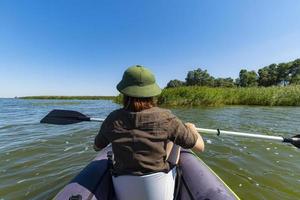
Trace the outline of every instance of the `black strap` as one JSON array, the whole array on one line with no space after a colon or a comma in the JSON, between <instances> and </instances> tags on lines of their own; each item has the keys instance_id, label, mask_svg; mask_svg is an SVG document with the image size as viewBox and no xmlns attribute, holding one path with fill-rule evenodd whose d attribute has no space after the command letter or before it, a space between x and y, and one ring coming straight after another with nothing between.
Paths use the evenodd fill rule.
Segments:
<instances>
[{"instance_id":1,"label":"black strap","mask_svg":"<svg viewBox=\"0 0 300 200\"><path fill-rule=\"evenodd\" d=\"M180 195L179 194L182 183L182 170L180 166L178 164L176 167L176 180L174 194L174 200L178 200L180 199Z\"/></svg>"},{"instance_id":2,"label":"black strap","mask_svg":"<svg viewBox=\"0 0 300 200\"><path fill-rule=\"evenodd\" d=\"M108 159L107 163L107 167L111 175L115 177L117 176L114 172L113 165L114 159L113 161L114 157L113 153L112 151L108 151L107 154L107 161Z\"/></svg>"}]
</instances>

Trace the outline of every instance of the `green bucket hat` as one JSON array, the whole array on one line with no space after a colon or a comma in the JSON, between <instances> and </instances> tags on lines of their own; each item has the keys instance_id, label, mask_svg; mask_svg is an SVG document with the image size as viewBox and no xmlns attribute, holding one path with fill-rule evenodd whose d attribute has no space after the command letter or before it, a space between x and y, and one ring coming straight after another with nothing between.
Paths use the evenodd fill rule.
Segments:
<instances>
[{"instance_id":1,"label":"green bucket hat","mask_svg":"<svg viewBox=\"0 0 300 200\"><path fill-rule=\"evenodd\" d=\"M118 91L128 96L135 97L151 97L159 95L161 93L161 89L159 87L156 83L155 78L152 72L148 69L142 66L138 65L136 65L129 67L124 73L122 79L117 86Z\"/></svg>"}]
</instances>

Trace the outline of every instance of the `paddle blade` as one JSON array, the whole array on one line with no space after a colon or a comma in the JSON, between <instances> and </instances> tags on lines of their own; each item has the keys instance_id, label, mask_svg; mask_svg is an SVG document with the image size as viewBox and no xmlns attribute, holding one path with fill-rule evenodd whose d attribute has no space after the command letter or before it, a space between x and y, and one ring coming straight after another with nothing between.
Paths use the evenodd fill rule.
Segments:
<instances>
[{"instance_id":1,"label":"paddle blade","mask_svg":"<svg viewBox=\"0 0 300 200\"><path fill-rule=\"evenodd\" d=\"M79 112L75 111L65 110L60 110L57 109L53 110L43 118L40 122L41 123L53 124L60 125L64 125L78 123L84 121L90 121L90 118Z\"/></svg>"},{"instance_id":2,"label":"paddle blade","mask_svg":"<svg viewBox=\"0 0 300 200\"><path fill-rule=\"evenodd\" d=\"M292 144L298 148L300 148L300 135L297 135L292 137L293 141L290 143Z\"/></svg>"}]
</instances>

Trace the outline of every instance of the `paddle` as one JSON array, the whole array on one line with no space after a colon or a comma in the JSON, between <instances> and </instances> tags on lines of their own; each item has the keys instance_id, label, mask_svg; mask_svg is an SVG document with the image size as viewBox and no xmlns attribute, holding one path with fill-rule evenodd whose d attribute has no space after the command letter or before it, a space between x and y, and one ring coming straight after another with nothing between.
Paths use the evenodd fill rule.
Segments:
<instances>
[{"instance_id":1,"label":"paddle","mask_svg":"<svg viewBox=\"0 0 300 200\"><path fill-rule=\"evenodd\" d=\"M105 119L97 118L91 118L81 113L76 111L64 110L53 110L43 118L40 122L43 123L51 124L64 125L78 123L85 121L92 121L103 122L104 120ZM197 131L201 133L221 135L229 135L245 137L261 139L272 140L291 144L298 148L300 148L300 135L296 135L290 138L285 138L281 136L273 136L258 134L254 134L238 132L226 131L221 130L217 129L218 130L209 129L197 128Z\"/></svg>"},{"instance_id":2,"label":"paddle","mask_svg":"<svg viewBox=\"0 0 300 200\"><path fill-rule=\"evenodd\" d=\"M64 110L60 110L54 109L56 110L53 110L43 118L40 122L40 123L44 123L60 125L64 125L78 123L85 121L100 121L100 122L104 121L103 119L99 119L87 117L87 116L81 113L76 111Z\"/></svg>"}]
</instances>

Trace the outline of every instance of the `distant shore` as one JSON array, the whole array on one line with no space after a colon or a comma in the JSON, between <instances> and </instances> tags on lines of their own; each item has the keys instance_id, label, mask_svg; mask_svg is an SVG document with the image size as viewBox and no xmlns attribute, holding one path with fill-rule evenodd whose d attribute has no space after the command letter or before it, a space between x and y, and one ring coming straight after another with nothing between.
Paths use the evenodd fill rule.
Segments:
<instances>
[{"instance_id":1,"label":"distant shore","mask_svg":"<svg viewBox=\"0 0 300 200\"><path fill-rule=\"evenodd\" d=\"M245 87L247 88L239 87L230 88L220 87L211 87L189 86L163 89L162 93L157 98L158 105L167 106L211 106L234 105L250 105L273 106L300 106L300 85L293 85L289 86L257 87ZM21 99L46 99L69 100L110 100L120 104L122 103L122 94L117 96L35 96L17 97Z\"/></svg>"},{"instance_id":2,"label":"distant shore","mask_svg":"<svg viewBox=\"0 0 300 200\"><path fill-rule=\"evenodd\" d=\"M23 99L41 99L48 100L46 99L61 100L113 100L117 97L113 96L26 96L24 97L18 97L16 98Z\"/></svg>"}]
</instances>

